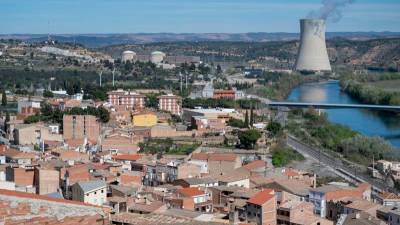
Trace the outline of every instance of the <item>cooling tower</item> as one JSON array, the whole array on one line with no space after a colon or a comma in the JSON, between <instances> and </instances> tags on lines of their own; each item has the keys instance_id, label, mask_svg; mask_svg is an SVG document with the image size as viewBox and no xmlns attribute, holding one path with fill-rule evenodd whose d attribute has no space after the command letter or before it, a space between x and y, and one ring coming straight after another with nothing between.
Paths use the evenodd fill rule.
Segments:
<instances>
[{"instance_id":1,"label":"cooling tower","mask_svg":"<svg viewBox=\"0 0 400 225\"><path fill-rule=\"evenodd\" d=\"M325 38L325 21L318 19L301 19L300 22L301 29L301 33L300 46L297 59L296 61L295 68L298 71L318 72L321 71L331 71L331 68L327 52Z\"/></svg>"}]
</instances>

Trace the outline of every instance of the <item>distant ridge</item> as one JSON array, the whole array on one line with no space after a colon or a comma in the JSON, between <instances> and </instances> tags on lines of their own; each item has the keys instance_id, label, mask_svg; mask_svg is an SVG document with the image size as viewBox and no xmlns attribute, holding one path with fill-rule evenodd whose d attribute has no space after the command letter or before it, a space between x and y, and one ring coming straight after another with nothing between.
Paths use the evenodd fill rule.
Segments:
<instances>
[{"instance_id":1,"label":"distant ridge","mask_svg":"<svg viewBox=\"0 0 400 225\"><path fill-rule=\"evenodd\" d=\"M51 35L52 38L61 42L74 42L90 47L101 47L110 45L129 44L141 44L161 42L191 42L214 41L241 42L257 42L280 41L287 41L296 40L300 37L298 33L286 33L278 32L274 33L258 32L256 33L184 33L180 34L176 33L148 33L126 34L59 34ZM327 39L338 38L343 38L351 40L366 40L382 38L395 38L400 37L400 32L327 32ZM39 42L47 40L48 36L47 34L0 34L0 39L18 39L30 42Z\"/></svg>"}]
</instances>

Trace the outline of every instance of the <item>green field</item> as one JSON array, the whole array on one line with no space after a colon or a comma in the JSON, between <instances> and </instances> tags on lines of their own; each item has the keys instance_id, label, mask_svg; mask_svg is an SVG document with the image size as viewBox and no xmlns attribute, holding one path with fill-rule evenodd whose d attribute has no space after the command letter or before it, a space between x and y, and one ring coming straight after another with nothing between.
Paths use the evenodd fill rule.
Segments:
<instances>
[{"instance_id":1,"label":"green field","mask_svg":"<svg viewBox=\"0 0 400 225\"><path fill-rule=\"evenodd\" d=\"M378 88L380 88L386 91L400 92L400 79L396 79L398 80L385 80L373 82L368 82L368 85Z\"/></svg>"}]
</instances>

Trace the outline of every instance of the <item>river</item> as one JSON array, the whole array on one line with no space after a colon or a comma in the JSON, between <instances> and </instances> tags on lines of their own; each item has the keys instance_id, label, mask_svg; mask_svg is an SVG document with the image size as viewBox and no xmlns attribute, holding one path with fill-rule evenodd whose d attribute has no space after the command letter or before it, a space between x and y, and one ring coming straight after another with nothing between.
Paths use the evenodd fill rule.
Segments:
<instances>
[{"instance_id":1,"label":"river","mask_svg":"<svg viewBox=\"0 0 400 225\"><path fill-rule=\"evenodd\" d=\"M371 136L380 136L382 137L391 143L396 147L400 149L400 116L385 112L363 109L326 109L325 112L327 113L329 121L339 124L345 125L364 135ZM337 103L341 104L352 103L360 103L347 94L341 91L339 82L335 81L327 81L329 82L310 83L302 85L292 90L288 97L288 101L308 102L329 103Z\"/></svg>"}]
</instances>

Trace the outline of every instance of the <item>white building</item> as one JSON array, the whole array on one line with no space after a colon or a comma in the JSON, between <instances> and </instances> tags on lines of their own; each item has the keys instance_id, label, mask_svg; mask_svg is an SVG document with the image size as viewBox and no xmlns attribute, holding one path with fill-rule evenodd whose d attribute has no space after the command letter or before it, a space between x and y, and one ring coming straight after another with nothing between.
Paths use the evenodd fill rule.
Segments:
<instances>
[{"instance_id":1,"label":"white building","mask_svg":"<svg viewBox=\"0 0 400 225\"><path fill-rule=\"evenodd\" d=\"M105 181L101 180L95 180L93 181L83 181L76 183L72 186L72 200L79 201L90 204L94 205L98 205L100 206L106 203L107 199L107 186Z\"/></svg>"}]
</instances>

